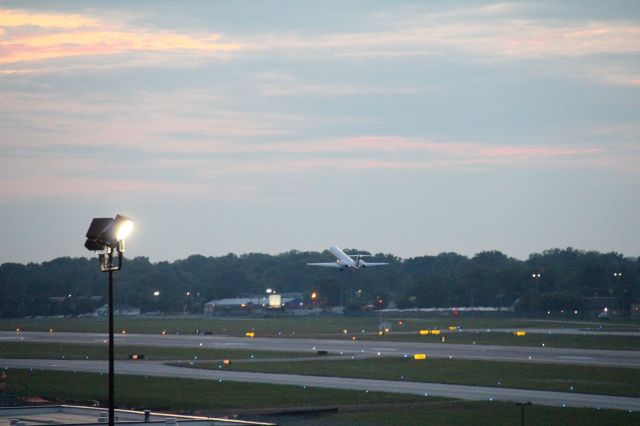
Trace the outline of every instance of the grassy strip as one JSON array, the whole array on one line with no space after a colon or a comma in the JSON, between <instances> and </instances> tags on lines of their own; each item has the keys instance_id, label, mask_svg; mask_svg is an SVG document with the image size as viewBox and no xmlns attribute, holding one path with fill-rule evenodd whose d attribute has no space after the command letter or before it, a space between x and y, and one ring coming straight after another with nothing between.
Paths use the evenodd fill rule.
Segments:
<instances>
[{"instance_id":1,"label":"grassy strip","mask_svg":"<svg viewBox=\"0 0 640 426\"><path fill-rule=\"evenodd\" d=\"M118 407L126 408L147 408L157 410L188 412L213 410L271 408L287 408L319 406L341 406L357 404L385 404L422 402L426 399L420 396L375 392L365 392L264 384L251 384L223 381L160 378L154 377L117 375L115 379L115 394ZM107 406L107 374L78 373L13 369L8 371L8 392L21 396L26 394L33 396L40 396L53 401L84 402L95 400L99 401L101 406ZM431 401L443 399L430 397Z\"/></svg>"},{"instance_id":2,"label":"grassy strip","mask_svg":"<svg viewBox=\"0 0 640 426\"><path fill-rule=\"evenodd\" d=\"M346 329L352 332L359 332L363 330L370 332L376 331L379 323L379 317L306 317L266 319L256 318L219 318L197 317L176 318L150 317L115 318L116 330L124 329L132 333L160 334L163 330L170 334L192 334L196 331L210 331L215 334L241 336L247 331L253 329L261 336L288 336L312 334L337 334ZM477 328L481 329L530 327L539 328L564 328L595 329L601 325L603 330L611 328L633 331L638 331L639 324L628 322L608 322L596 325L592 322L551 322L522 319L510 319L452 318L411 318L402 320L401 326L398 319L384 319L392 324L393 330L404 331L417 331L424 328L446 328L459 325L463 328ZM92 332L107 332L107 323L105 318L39 318L32 319L0 320L0 330L9 331L20 328L26 331L46 331L52 328L57 331Z\"/></svg>"},{"instance_id":3,"label":"grassy strip","mask_svg":"<svg viewBox=\"0 0 640 426\"><path fill-rule=\"evenodd\" d=\"M278 358L313 357L317 354L306 352L289 352L261 351L237 349L215 349L170 347L134 346L119 345L115 344L115 358L121 360L128 359L130 354L144 354L147 359L160 360L219 360L227 358L234 359L250 359L254 358L271 359ZM0 358L62 359L75 360L87 359L94 360L106 360L108 356L108 344L80 345L61 343L11 342L3 342L0 346Z\"/></svg>"},{"instance_id":4,"label":"grassy strip","mask_svg":"<svg viewBox=\"0 0 640 426\"><path fill-rule=\"evenodd\" d=\"M640 369L598 367L482 361L474 361L450 359L428 359L424 361L416 361L412 358L383 358L347 360L285 362L277 363L261 362L234 364L223 368L242 371L348 377L372 379L398 380L484 386L490 386L598 394L640 397ZM218 369L218 364L199 363L196 367Z\"/></svg>"},{"instance_id":5,"label":"grassy strip","mask_svg":"<svg viewBox=\"0 0 640 426\"><path fill-rule=\"evenodd\" d=\"M385 393L332 390L274 385L215 382L200 380L153 378L146 378L130 376L116 376L116 399L120 407L192 413L201 413L262 408L330 407L340 407L339 412L318 417L291 417L281 416L264 420L274 420L283 425L313 426L330 424L335 425L457 425L466 424L496 426L520 424L520 408L511 403L456 401L439 398ZM10 370L9 375L9 391L21 395L26 392L30 396L40 396L61 402L77 403L98 400L104 405L106 400L107 376L95 374L18 370ZM640 423L640 414L621 411L548 407L533 405L526 408L526 424L558 425L577 424L585 426L597 426L605 424L632 425Z\"/></svg>"},{"instance_id":6,"label":"grassy strip","mask_svg":"<svg viewBox=\"0 0 640 426\"><path fill-rule=\"evenodd\" d=\"M512 403L455 401L449 402L426 404L409 409L394 407L381 407L377 409L353 412L341 412L323 417L322 419L298 420L292 423L299 426L333 425L338 426L361 426L374 425L378 426L409 425L426 425L449 426L469 425L480 426L509 426L520 425L521 408ZM549 407L533 405L525 407L525 424L532 425L562 426L567 425L595 426L608 425L635 425L640 419L640 414L620 411Z\"/></svg>"},{"instance_id":7,"label":"grassy strip","mask_svg":"<svg viewBox=\"0 0 640 426\"><path fill-rule=\"evenodd\" d=\"M458 332L444 333L440 335L396 334L392 333L384 336L366 335L356 335L356 339L371 340L381 340L434 343L440 343L442 335L446 337L446 344L469 344L488 345L534 347L574 348L591 349L634 350L640 350L640 337L626 336L592 335L572 335L528 333L524 336L516 336L511 333L503 332L481 332L477 333L465 332Z\"/></svg>"},{"instance_id":8,"label":"grassy strip","mask_svg":"<svg viewBox=\"0 0 640 426\"><path fill-rule=\"evenodd\" d=\"M254 330L257 337L293 337L343 339L351 339L354 335L358 339L380 339L374 333L378 327L378 318L321 317L303 318L259 319L255 318L231 319L203 318L117 318L115 325L117 331L125 330L130 333L160 334L164 331L168 334L192 334L206 331L217 335L244 336L247 331ZM483 332L479 334L462 332L447 334L447 344L481 344L496 345L554 347L632 350L640 350L640 337L620 336L602 336L531 334L519 337L503 332ZM538 328L544 325L558 327L557 323L539 323L523 320L495 319L404 319L401 326L398 320L390 321L393 331L409 332L409 334L392 333L382 339L397 341L411 341L440 342L440 336L420 336L417 330L429 328L447 329L449 325L460 325L464 328L516 328L530 326ZM6 330L41 331L106 332L108 323L103 319L89 319L83 318L55 319L44 318L27 320L0 320L0 329ZM570 327L579 327L579 324L570 323Z\"/></svg>"}]
</instances>

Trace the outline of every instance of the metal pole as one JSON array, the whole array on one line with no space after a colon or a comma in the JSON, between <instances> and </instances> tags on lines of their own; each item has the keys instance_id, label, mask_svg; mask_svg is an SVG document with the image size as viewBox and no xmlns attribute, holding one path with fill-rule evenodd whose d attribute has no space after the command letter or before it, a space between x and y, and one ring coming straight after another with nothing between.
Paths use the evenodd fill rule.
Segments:
<instances>
[{"instance_id":1,"label":"metal pole","mask_svg":"<svg viewBox=\"0 0 640 426\"><path fill-rule=\"evenodd\" d=\"M109 303L109 393L108 397L109 401L109 407L108 418L109 426L114 426L115 413L114 412L114 320L113 297L113 255L110 249L108 255L109 279L109 297L108 295Z\"/></svg>"},{"instance_id":2,"label":"metal pole","mask_svg":"<svg viewBox=\"0 0 640 426\"><path fill-rule=\"evenodd\" d=\"M524 410L525 406L530 405L531 405L531 402L521 403L523 402L518 402L517 401L516 406L519 406L521 409L521 426L524 426Z\"/></svg>"}]
</instances>

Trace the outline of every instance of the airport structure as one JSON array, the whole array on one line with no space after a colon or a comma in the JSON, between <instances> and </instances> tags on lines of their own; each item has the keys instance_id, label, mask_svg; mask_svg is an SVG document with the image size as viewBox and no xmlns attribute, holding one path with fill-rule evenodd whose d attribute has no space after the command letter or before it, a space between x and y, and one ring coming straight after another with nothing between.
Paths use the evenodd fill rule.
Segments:
<instances>
[{"instance_id":1,"label":"airport structure","mask_svg":"<svg viewBox=\"0 0 640 426\"><path fill-rule=\"evenodd\" d=\"M303 298L301 293L274 293L264 296L254 296L234 298L227 298L209 301L204 305L203 312L205 315L216 316L238 316L258 314L266 314L270 312L292 310L304 305Z\"/></svg>"},{"instance_id":2,"label":"airport structure","mask_svg":"<svg viewBox=\"0 0 640 426\"><path fill-rule=\"evenodd\" d=\"M103 408L65 405L41 406L5 407L0 408L0 426L23 426L56 424L57 425L104 426L107 422L107 410ZM115 410L116 422L120 424L135 425L174 426L180 425L193 426L236 425L249 425L264 426L275 425L272 423L256 422L232 419L191 416L172 414L152 413L148 410L143 411L121 410Z\"/></svg>"}]
</instances>

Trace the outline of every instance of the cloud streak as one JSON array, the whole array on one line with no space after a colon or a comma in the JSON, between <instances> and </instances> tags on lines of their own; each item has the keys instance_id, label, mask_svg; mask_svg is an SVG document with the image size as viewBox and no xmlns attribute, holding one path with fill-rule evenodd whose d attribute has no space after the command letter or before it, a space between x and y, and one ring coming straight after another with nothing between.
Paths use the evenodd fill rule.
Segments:
<instances>
[{"instance_id":1,"label":"cloud streak","mask_svg":"<svg viewBox=\"0 0 640 426\"><path fill-rule=\"evenodd\" d=\"M299 112L292 109L271 110L283 98L312 99L339 97L425 95L445 89L426 78L391 84L379 77L354 82L330 76L334 59L389 61L390 56L462 57L464 61L510 62L522 60L571 59L600 54L635 55L640 52L640 26L632 22L609 20L559 21L521 16L523 10L512 3L435 12L420 9L412 15L400 10L394 19L370 14L345 30L289 31L285 24L269 34L229 29L225 34L160 30L132 25L125 20L95 18L77 14L42 13L0 9L0 75L18 80L22 73L48 72L73 67L120 67L152 64L179 66L185 56L196 62L203 56L232 53L230 62L268 56L266 64L260 62L253 73L242 64L225 75L243 89L227 89L223 84L201 85L199 93L191 89L178 89L173 93L139 91L115 96L86 94L76 98L66 94L4 92L0 109L5 117L7 138L0 145L10 155L36 149L54 156L77 155L95 159L115 148L132 157L144 157L139 183L120 186L120 181L103 178L101 188L152 193L165 184L160 177L156 187L150 177L168 169L188 185L211 184L210 178L226 175L239 179L290 173L310 174L328 170L355 172L383 170L395 173L417 170L471 170L478 167L527 167L533 165L603 165L626 163L627 159L612 156L610 145L573 141L561 143L528 141L523 146L443 138L393 136L395 128L380 131L387 136L362 135L362 129L348 126L380 117L353 114L343 117L332 111L314 115L313 108ZM7 197L23 193L46 194L46 182L57 181L72 192L83 192L75 177L63 175L62 168L75 166L60 161L57 169L41 160L48 154L29 154L36 158L22 169L42 171L37 177L6 174ZM621 61L614 66L605 62L578 74L614 84L640 85L636 70ZM325 73L296 74L295 64L306 59L323 62ZM326 137L312 136L327 123L341 129ZM188 194L177 186L167 186L171 190ZM7 164L7 170L18 172L15 165ZM121 166L110 166L105 175ZM236 78L236 70L247 73ZM420 127L418 134L430 135ZM96 57L107 58L97 64ZM355 106L367 110L367 104Z\"/></svg>"},{"instance_id":2,"label":"cloud streak","mask_svg":"<svg viewBox=\"0 0 640 426\"><path fill-rule=\"evenodd\" d=\"M0 9L0 25L6 28L27 27L25 26L52 29L72 29L84 27L100 27L100 21L80 15L74 14L35 13L30 11Z\"/></svg>"},{"instance_id":3,"label":"cloud streak","mask_svg":"<svg viewBox=\"0 0 640 426\"><path fill-rule=\"evenodd\" d=\"M189 34L132 27L126 23L97 19L75 14L37 13L26 11L0 9L0 31L6 33L0 45L3 54L0 63L4 64L78 56L107 55L129 52L169 52L181 50L203 52L225 52L241 50L248 52L269 50L287 54L299 54L321 50L337 56L353 55L357 56L424 55L448 52L452 49L485 57L526 58L559 57L576 57L595 54L634 54L640 52L640 25L619 21L592 20L581 22L560 22L542 18L534 20L520 16L520 8L508 4L479 7L461 8L454 13L421 11L408 18L399 19L393 24L381 18L370 19L369 23L380 28L376 31L355 29L350 32L336 32L318 35L286 32L247 35L237 34L235 42L224 42L221 34Z\"/></svg>"},{"instance_id":4,"label":"cloud streak","mask_svg":"<svg viewBox=\"0 0 640 426\"><path fill-rule=\"evenodd\" d=\"M312 176L331 170L353 174L375 171L400 174L424 170L439 170L471 172L499 167L530 167L548 165L586 164L590 167L598 163L603 167L610 167L613 159L619 165L619 153L610 154L607 150L588 146L525 146L489 145L482 143L435 142L424 140L396 137L362 136L351 138L312 141L260 143L255 144L214 141L186 141L179 145L146 146L134 156L143 156L145 161L104 162L92 154L85 158L81 154L63 155L54 153L55 161L45 154L27 156L11 155L3 161L3 171L0 177L3 189L0 193L4 198L19 198L27 196L68 196L82 194L136 194L148 196L172 193L187 197L207 195L249 196L260 187L261 178L291 175ZM109 176L129 176L122 179L115 179ZM229 179L236 183L229 185L223 183ZM83 152L80 148L69 152Z\"/></svg>"},{"instance_id":5,"label":"cloud streak","mask_svg":"<svg viewBox=\"0 0 640 426\"><path fill-rule=\"evenodd\" d=\"M100 55L111 55L134 52L153 52L157 53L186 51L206 53L229 52L240 48L240 44L223 42L220 34L209 34L191 35L165 31L156 31L129 28L122 24L88 18L80 15L43 14L0 9L0 30L4 32L4 36L0 43L0 63L5 65L18 63Z\"/></svg>"}]
</instances>

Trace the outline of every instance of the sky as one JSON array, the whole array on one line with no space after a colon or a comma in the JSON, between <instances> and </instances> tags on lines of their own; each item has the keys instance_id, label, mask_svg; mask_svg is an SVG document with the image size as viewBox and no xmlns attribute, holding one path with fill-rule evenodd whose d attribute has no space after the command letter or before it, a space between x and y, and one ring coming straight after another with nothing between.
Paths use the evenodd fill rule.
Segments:
<instances>
[{"instance_id":1,"label":"sky","mask_svg":"<svg viewBox=\"0 0 640 426\"><path fill-rule=\"evenodd\" d=\"M623 0L483 2L363 1L25 1L0 1L0 262L43 262L60 256L92 256L82 246L91 218L126 214L136 222L135 232L127 242L127 256L173 261L194 254L210 256L256 252L276 254L292 250L321 251L333 244L406 258L452 251L469 256L490 249L521 259L550 248L578 248L640 256L640 2Z\"/></svg>"}]
</instances>

